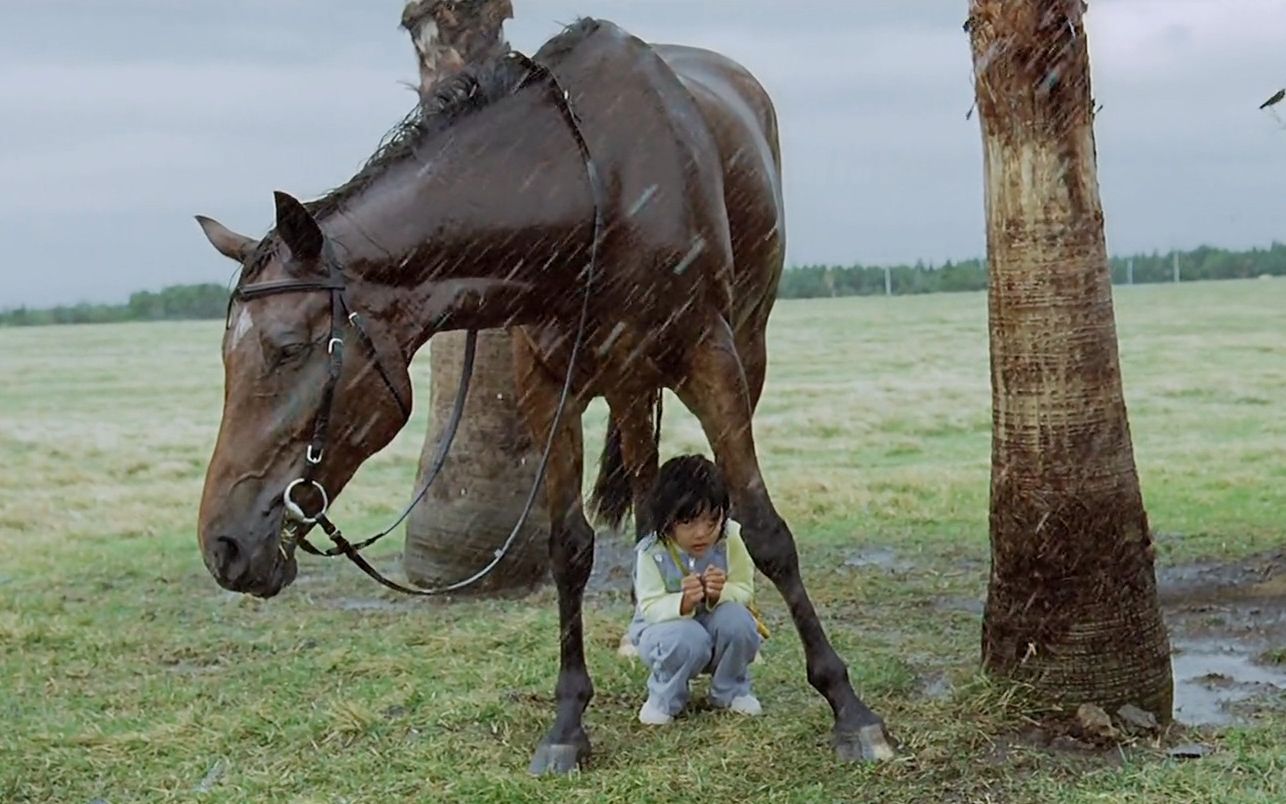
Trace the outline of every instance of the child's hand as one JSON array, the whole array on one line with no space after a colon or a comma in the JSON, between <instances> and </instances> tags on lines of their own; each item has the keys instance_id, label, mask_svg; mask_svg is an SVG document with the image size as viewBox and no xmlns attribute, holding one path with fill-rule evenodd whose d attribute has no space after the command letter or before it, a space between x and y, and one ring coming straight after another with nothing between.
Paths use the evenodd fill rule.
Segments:
<instances>
[{"instance_id":1,"label":"child's hand","mask_svg":"<svg viewBox=\"0 0 1286 804\"><path fill-rule=\"evenodd\" d=\"M683 596L681 602L680 614L686 615L692 612L695 608L705 597L705 593L700 577L694 574L688 574L682 580L681 591Z\"/></svg>"},{"instance_id":2,"label":"child's hand","mask_svg":"<svg viewBox=\"0 0 1286 804\"><path fill-rule=\"evenodd\" d=\"M718 602L726 582L727 577L725 572L721 569L714 566L709 566L705 571L703 575L704 582L705 596L709 603L713 604Z\"/></svg>"}]
</instances>

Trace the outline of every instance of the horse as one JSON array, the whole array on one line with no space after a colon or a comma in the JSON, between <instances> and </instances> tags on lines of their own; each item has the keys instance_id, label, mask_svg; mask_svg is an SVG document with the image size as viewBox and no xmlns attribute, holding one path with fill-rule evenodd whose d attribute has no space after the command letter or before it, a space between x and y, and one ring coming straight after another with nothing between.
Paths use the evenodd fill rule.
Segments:
<instances>
[{"instance_id":1,"label":"horse","mask_svg":"<svg viewBox=\"0 0 1286 804\"><path fill-rule=\"evenodd\" d=\"M222 345L226 389L221 422L197 514L203 562L222 588L266 598L279 594L297 575L294 529L318 521L363 461L387 445L409 418L413 393L408 368L414 353L438 331L513 327L518 404L535 438L549 438L544 490L549 515L551 567L558 593L560 649L555 719L530 760L531 773L568 773L580 767L591 753L582 715L594 692L584 658L582 597L592 564L594 535L581 500L583 452L581 415L591 398L605 397L621 430L621 458L634 475L656 460L654 434L639 425L660 388L670 388L699 421L731 491L732 505L753 560L782 594L804 646L808 681L832 706L834 751L840 761L887 759L894 753L883 722L854 692L844 663L830 644L801 579L795 539L774 506L758 465L750 416L766 367L765 327L784 259L784 218L776 115L766 91L746 69L715 52L675 45L650 45L606 21L585 18L554 37L531 59L518 54L452 76L397 129L353 179L308 205L277 191L275 227L261 240L242 235L205 216L197 219L214 249L242 265Z\"/></svg>"}]
</instances>

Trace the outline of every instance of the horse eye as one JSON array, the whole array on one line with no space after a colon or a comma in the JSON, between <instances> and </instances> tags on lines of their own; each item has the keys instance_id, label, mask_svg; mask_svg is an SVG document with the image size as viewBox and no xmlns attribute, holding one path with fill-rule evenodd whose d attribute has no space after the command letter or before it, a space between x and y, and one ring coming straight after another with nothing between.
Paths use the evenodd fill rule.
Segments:
<instances>
[{"instance_id":1,"label":"horse eye","mask_svg":"<svg viewBox=\"0 0 1286 804\"><path fill-rule=\"evenodd\" d=\"M295 362L302 356L309 352L313 344L309 342L296 342L282 345L275 350L275 355L272 361L272 368L277 368L290 363Z\"/></svg>"}]
</instances>

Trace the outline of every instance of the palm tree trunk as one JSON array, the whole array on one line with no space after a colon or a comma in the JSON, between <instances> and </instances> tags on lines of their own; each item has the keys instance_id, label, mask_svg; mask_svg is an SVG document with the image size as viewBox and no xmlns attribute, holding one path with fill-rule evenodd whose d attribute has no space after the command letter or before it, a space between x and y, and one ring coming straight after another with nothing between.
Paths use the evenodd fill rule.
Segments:
<instances>
[{"instance_id":1,"label":"palm tree trunk","mask_svg":"<svg viewBox=\"0 0 1286 804\"><path fill-rule=\"evenodd\" d=\"M488 564L511 533L535 481L540 454L516 405L512 340L508 330L479 331L474 373L456 438L441 472L428 496L408 518L404 564L408 578L424 587L448 584L469 577ZM507 557L471 591L484 593L528 588L544 578L548 565L548 520L542 492ZM420 461L418 489L449 419L461 374L465 337L461 331L437 334L430 343L431 379L431 420Z\"/></svg>"},{"instance_id":2,"label":"palm tree trunk","mask_svg":"<svg viewBox=\"0 0 1286 804\"><path fill-rule=\"evenodd\" d=\"M1140 492L1123 394L1096 165L1089 64L1081 0L973 0L969 20L985 166L993 429L990 525L992 568L982 636L983 665L990 672L1030 683L1045 700L1114 708L1129 702L1169 719L1173 700L1169 645L1157 601L1152 542Z\"/></svg>"},{"instance_id":3,"label":"palm tree trunk","mask_svg":"<svg viewBox=\"0 0 1286 804\"><path fill-rule=\"evenodd\" d=\"M506 329L479 332L472 385L454 445L431 494L408 519L404 563L408 578L426 587L454 583L484 568L506 541L519 517L536 476L539 456L516 404L511 334ZM429 98L435 85L461 68L503 55L508 50L502 31L504 21L514 15L510 0L478 0L468 3L448 4L411 0L405 6L401 23L412 39L420 69L422 98ZM548 518L542 493L508 556L472 592L493 592L528 587L545 576L548 565ZM459 381L465 338L464 333L452 332L436 335L430 344L432 413L420 461L418 487L449 419Z\"/></svg>"}]
</instances>

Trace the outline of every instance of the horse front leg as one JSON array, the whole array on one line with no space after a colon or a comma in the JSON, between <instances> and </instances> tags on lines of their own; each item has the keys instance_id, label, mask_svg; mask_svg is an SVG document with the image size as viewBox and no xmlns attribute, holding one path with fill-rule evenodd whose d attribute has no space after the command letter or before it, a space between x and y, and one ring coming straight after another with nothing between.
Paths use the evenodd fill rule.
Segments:
<instances>
[{"instance_id":1,"label":"horse front leg","mask_svg":"<svg viewBox=\"0 0 1286 804\"><path fill-rule=\"evenodd\" d=\"M558 429L544 480L549 514L551 568L558 592L559 612L560 665L556 688L556 721L538 745L528 770L537 775L548 773L565 774L578 769L590 756L590 742L583 725L583 714L594 693L585 659L582 608L583 594L593 563L594 533L584 515L581 496L583 454L581 420L584 404L569 398ZM525 338L515 338L517 355L519 408L523 411L538 443L542 445L550 432L562 384L546 372L529 352L524 360Z\"/></svg>"},{"instance_id":2,"label":"horse front leg","mask_svg":"<svg viewBox=\"0 0 1286 804\"><path fill-rule=\"evenodd\" d=\"M775 510L758 466L751 425L751 407L749 390L728 325L721 319L690 354L684 378L677 392L684 403L699 419L728 485L733 509L741 524L744 541L757 567L774 583L786 602L805 650L808 680L828 701L834 713L833 743L841 761L890 759L894 754L881 719L860 700L852 688L845 665L828 640L802 581L795 541L787 525Z\"/></svg>"}]
</instances>

